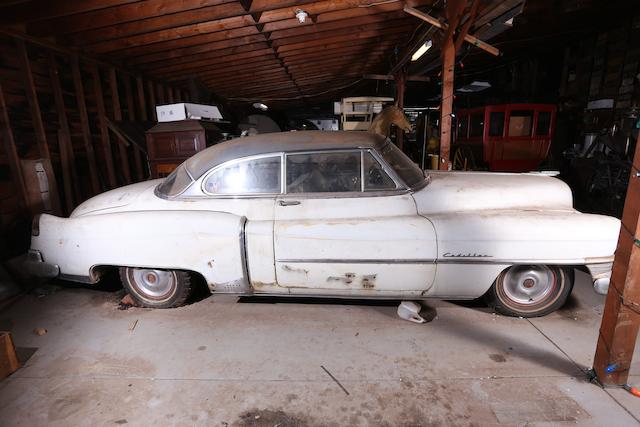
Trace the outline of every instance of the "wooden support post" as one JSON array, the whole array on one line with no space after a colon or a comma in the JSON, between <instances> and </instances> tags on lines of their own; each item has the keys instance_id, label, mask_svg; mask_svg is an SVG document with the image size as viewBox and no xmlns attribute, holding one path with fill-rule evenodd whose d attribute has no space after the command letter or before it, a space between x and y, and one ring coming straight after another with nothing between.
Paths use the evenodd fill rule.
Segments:
<instances>
[{"instance_id":1,"label":"wooden support post","mask_svg":"<svg viewBox=\"0 0 640 427\"><path fill-rule=\"evenodd\" d=\"M117 74L115 68L111 67L109 70L109 78L111 91L113 110L114 119L117 123L122 121L122 116L117 80ZM123 177L126 184L132 183L129 165L128 153L126 147L126 141L121 141L118 145L119 154L122 170Z\"/></svg>"},{"instance_id":2,"label":"wooden support post","mask_svg":"<svg viewBox=\"0 0 640 427\"><path fill-rule=\"evenodd\" d=\"M168 103L170 104L174 103L174 99L173 88L170 86L166 86L165 89L166 90Z\"/></svg>"},{"instance_id":3,"label":"wooden support post","mask_svg":"<svg viewBox=\"0 0 640 427\"><path fill-rule=\"evenodd\" d=\"M627 383L635 345L640 327L640 162L640 136L639 134L622 218L622 225L617 249L616 249L612 275L603 313L594 361L594 369L598 379L604 386L623 385Z\"/></svg>"},{"instance_id":4,"label":"wooden support post","mask_svg":"<svg viewBox=\"0 0 640 427\"><path fill-rule=\"evenodd\" d=\"M404 97L406 86L407 72L406 68L402 68L395 76L396 88L396 105L402 112L404 105ZM396 144L400 150L403 150L404 136L403 138L404 132L400 127L396 127Z\"/></svg>"},{"instance_id":5,"label":"wooden support post","mask_svg":"<svg viewBox=\"0 0 640 427\"><path fill-rule=\"evenodd\" d=\"M128 119L131 121L136 121L135 107L133 93L131 83L131 76L126 75L124 79L127 104ZM140 152L138 146L134 145L133 148L133 154L134 166L136 174L136 179L138 182L144 180Z\"/></svg>"},{"instance_id":6,"label":"wooden support post","mask_svg":"<svg viewBox=\"0 0 640 427\"><path fill-rule=\"evenodd\" d=\"M58 66L53 51L47 51L47 59L51 85L58 118L58 138L62 172L65 203L67 214L72 213L76 201L80 200L80 194L78 186L79 182L75 162L69 127L62 90L60 82Z\"/></svg>"},{"instance_id":7,"label":"wooden support post","mask_svg":"<svg viewBox=\"0 0 640 427\"><path fill-rule=\"evenodd\" d=\"M152 81L147 81L147 85L148 91L147 89L150 105L150 117L153 121L157 121L156 106L156 101L155 94L154 85Z\"/></svg>"},{"instance_id":8,"label":"wooden support post","mask_svg":"<svg viewBox=\"0 0 640 427\"><path fill-rule=\"evenodd\" d=\"M105 165L107 173L109 188L113 189L113 188L117 187L117 181L115 175L113 160L113 157L106 119L106 112L104 103L102 87L100 73L97 65L93 64L91 68L93 79L99 125L101 137Z\"/></svg>"},{"instance_id":9,"label":"wooden support post","mask_svg":"<svg viewBox=\"0 0 640 427\"><path fill-rule=\"evenodd\" d=\"M92 140L85 95L78 55L72 55L72 74L73 78L77 104L80 117L80 121L84 145L86 153L88 164L92 193L94 195L100 193L100 187L97 162Z\"/></svg>"},{"instance_id":10,"label":"wooden support post","mask_svg":"<svg viewBox=\"0 0 640 427\"><path fill-rule=\"evenodd\" d=\"M26 208L28 204L27 192L22 172L20 160L16 149L14 136L7 106L4 96L4 91L2 86L0 83L0 106L4 131L2 136L4 148L9 161L9 166L13 181L19 192L19 199L22 207Z\"/></svg>"},{"instance_id":11,"label":"wooden support post","mask_svg":"<svg viewBox=\"0 0 640 427\"><path fill-rule=\"evenodd\" d=\"M443 48L442 91L440 128L440 159L439 170L450 170L450 149L452 140L451 136L454 89L455 49L454 41L451 37L444 41Z\"/></svg>"}]
</instances>

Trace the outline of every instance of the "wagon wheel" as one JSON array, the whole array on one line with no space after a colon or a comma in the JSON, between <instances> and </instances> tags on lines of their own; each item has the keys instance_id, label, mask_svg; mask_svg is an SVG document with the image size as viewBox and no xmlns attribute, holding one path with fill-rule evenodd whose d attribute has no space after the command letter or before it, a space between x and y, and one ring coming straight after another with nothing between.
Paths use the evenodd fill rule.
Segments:
<instances>
[{"instance_id":1,"label":"wagon wheel","mask_svg":"<svg viewBox=\"0 0 640 427\"><path fill-rule=\"evenodd\" d=\"M456 148L453 159L452 166L452 170L460 170L465 171L474 170L476 167L475 159L472 149L467 145L461 145Z\"/></svg>"},{"instance_id":2,"label":"wagon wheel","mask_svg":"<svg viewBox=\"0 0 640 427\"><path fill-rule=\"evenodd\" d=\"M534 317L543 316L552 312L563 306L573 288L573 269L556 266L540 265L514 265L500 274L486 295L489 305L496 311L504 315L522 317Z\"/></svg>"}]
</instances>

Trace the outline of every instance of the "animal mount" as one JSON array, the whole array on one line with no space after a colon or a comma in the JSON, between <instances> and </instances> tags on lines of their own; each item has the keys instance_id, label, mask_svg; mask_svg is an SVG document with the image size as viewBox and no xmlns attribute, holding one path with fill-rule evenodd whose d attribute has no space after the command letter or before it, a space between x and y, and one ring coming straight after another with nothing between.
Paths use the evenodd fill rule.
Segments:
<instances>
[{"instance_id":1,"label":"animal mount","mask_svg":"<svg viewBox=\"0 0 640 427\"><path fill-rule=\"evenodd\" d=\"M385 136L389 136L391 124L394 124L406 132L411 132L412 127L402 110L396 106L388 106L376 116L368 130L371 132Z\"/></svg>"}]
</instances>

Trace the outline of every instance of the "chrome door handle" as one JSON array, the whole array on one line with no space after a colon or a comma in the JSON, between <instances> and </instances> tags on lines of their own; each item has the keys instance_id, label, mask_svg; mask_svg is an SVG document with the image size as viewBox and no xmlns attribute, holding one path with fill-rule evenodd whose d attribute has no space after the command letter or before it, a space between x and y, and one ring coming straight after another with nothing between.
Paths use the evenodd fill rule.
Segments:
<instances>
[{"instance_id":1,"label":"chrome door handle","mask_svg":"<svg viewBox=\"0 0 640 427\"><path fill-rule=\"evenodd\" d=\"M280 206L287 206L300 205L301 202L300 201L288 200L280 200L279 203Z\"/></svg>"}]
</instances>

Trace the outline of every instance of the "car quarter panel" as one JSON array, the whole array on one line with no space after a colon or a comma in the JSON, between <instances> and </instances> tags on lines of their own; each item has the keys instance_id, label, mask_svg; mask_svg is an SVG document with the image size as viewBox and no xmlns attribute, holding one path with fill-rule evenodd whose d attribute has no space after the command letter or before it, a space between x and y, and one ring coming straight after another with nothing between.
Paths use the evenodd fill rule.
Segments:
<instances>
[{"instance_id":1,"label":"car quarter panel","mask_svg":"<svg viewBox=\"0 0 640 427\"><path fill-rule=\"evenodd\" d=\"M585 214L575 211L483 211L428 215L435 227L438 238L438 265L435 285L429 296L456 296L473 298L484 294L501 271L513 264L542 264L583 265L598 261L611 261L616 247L620 223L616 218L598 215Z\"/></svg>"},{"instance_id":2,"label":"car quarter panel","mask_svg":"<svg viewBox=\"0 0 640 427\"><path fill-rule=\"evenodd\" d=\"M210 288L218 290L232 289L243 290L247 285L242 234L245 218L237 215L219 212L191 211L140 211L81 216L66 219L44 214L40 220L40 235L32 237L31 248L41 252L45 262L59 265L62 276L89 277L94 266L116 266L145 267L188 270L202 274Z\"/></svg>"}]
</instances>

